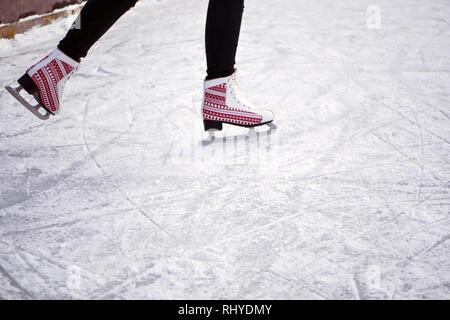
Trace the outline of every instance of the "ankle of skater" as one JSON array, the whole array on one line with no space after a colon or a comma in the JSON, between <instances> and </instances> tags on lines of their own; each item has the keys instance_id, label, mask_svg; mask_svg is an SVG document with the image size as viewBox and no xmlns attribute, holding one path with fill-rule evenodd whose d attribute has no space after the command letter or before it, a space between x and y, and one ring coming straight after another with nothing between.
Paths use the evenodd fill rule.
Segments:
<instances>
[{"instance_id":1,"label":"ankle of skater","mask_svg":"<svg viewBox=\"0 0 450 320\"><path fill-rule=\"evenodd\" d=\"M236 70L233 66L232 68L228 68L223 70L214 71L210 71L210 69L208 69L206 79L205 77L205 81L213 80L217 79L224 78L228 77L232 75L236 72Z\"/></svg>"}]
</instances>

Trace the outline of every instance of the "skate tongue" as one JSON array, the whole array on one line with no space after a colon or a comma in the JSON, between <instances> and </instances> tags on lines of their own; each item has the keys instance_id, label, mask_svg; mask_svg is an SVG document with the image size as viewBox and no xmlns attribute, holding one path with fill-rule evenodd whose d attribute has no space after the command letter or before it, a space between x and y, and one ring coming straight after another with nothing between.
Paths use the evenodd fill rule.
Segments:
<instances>
[{"instance_id":1,"label":"skate tongue","mask_svg":"<svg viewBox=\"0 0 450 320\"><path fill-rule=\"evenodd\" d=\"M244 94L242 94L242 90L239 87L238 81L237 78L237 69L236 69L234 74L231 77L231 86L232 84L234 94L238 100L242 103L244 107L248 109L253 110L255 109L252 103L249 102Z\"/></svg>"}]
</instances>

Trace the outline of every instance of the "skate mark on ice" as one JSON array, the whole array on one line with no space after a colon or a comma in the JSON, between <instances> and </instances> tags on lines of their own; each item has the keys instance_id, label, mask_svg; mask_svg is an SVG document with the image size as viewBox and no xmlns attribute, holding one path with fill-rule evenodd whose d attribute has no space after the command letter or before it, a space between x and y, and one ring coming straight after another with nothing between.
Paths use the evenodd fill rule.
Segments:
<instances>
[{"instance_id":1,"label":"skate mark on ice","mask_svg":"<svg viewBox=\"0 0 450 320\"><path fill-rule=\"evenodd\" d=\"M408 106L412 112L415 122L415 126L418 132L418 137L420 144L420 152L421 156L420 167L420 173L417 190L417 202L415 203L419 203L421 199L423 185L424 169L424 157L425 159L424 152L424 144L423 139L422 128L420 124L418 122L415 111L411 109L412 108Z\"/></svg>"},{"instance_id":2,"label":"skate mark on ice","mask_svg":"<svg viewBox=\"0 0 450 320\"><path fill-rule=\"evenodd\" d=\"M45 180L38 182L33 185L33 190L39 190L39 192L31 191L29 197L21 197L19 196L17 200L10 201L6 201L6 203L0 205L0 209L5 209L15 205L22 204L33 199L37 195L41 194L56 187L62 183L74 174L75 174L77 169L81 167L84 164L86 157L84 159L77 161L72 164L68 168L63 170L60 174L52 176ZM21 194L21 192L15 192L15 194Z\"/></svg>"},{"instance_id":3,"label":"skate mark on ice","mask_svg":"<svg viewBox=\"0 0 450 320\"><path fill-rule=\"evenodd\" d=\"M18 255L23 262L29 267L31 271L37 275L43 281L50 286L50 290L51 288L55 293L58 292L54 286L52 279L45 275L37 269L35 265L29 261L29 259L23 251L18 251ZM43 298L45 297L41 297L39 298Z\"/></svg>"},{"instance_id":4,"label":"skate mark on ice","mask_svg":"<svg viewBox=\"0 0 450 320\"><path fill-rule=\"evenodd\" d=\"M448 221L450 221L450 217L448 217L446 218L438 219L438 220L427 223L412 230L406 232L398 236L393 238L392 240L399 240L411 235L413 235L419 231L421 231L430 227L442 224Z\"/></svg>"},{"instance_id":5,"label":"skate mark on ice","mask_svg":"<svg viewBox=\"0 0 450 320\"><path fill-rule=\"evenodd\" d=\"M155 226L161 231L175 239L177 238L167 231L149 216L149 215L144 209L139 206L124 192L122 190L113 180L111 183L114 188L135 208L151 223ZM83 117L83 135L82 133L84 144L92 160L93 160L98 169L101 171L104 176L107 176L106 172L102 166L97 160L95 154L98 149L96 151L92 151L87 141L86 132L85 127L86 129L86 124L88 112L89 103L88 101L85 105ZM115 137L112 141L108 143L108 145L114 141L116 141L121 137L123 133L127 132L134 124L135 117L131 111L132 119L127 128L124 132Z\"/></svg>"},{"instance_id":6,"label":"skate mark on ice","mask_svg":"<svg viewBox=\"0 0 450 320\"><path fill-rule=\"evenodd\" d=\"M57 261L53 260L40 252L40 250L33 251L33 252L27 249L13 244L9 244L2 241L0 241L1 244L7 247L12 248L22 256L25 254L32 256L39 260L43 261L61 270L65 274L70 266L74 265L73 261L68 261L60 257ZM83 271L80 275L80 277L87 281L99 283L100 282L105 282L105 280L99 275L89 270L84 266Z\"/></svg>"},{"instance_id":7,"label":"skate mark on ice","mask_svg":"<svg viewBox=\"0 0 450 320\"><path fill-rule=\"evenodd\" d=\"M84 220L80 219L79 220L64 222L66 223L57 223L48 225L44 225L44 226L26 229L12 231L8 231L1 234L3 237L10 236L20 235L25 233L30 232L45 230L57 227L59 228L63 227L70 226L83 221Z\"/></svg>"},{"instance_id":8,"label":"skate mark on ice","mask_svg":"<svg viewBox=\"0 0 450 320\"><path fill-rule=\"evenodd\" d=\"M136 286L137 289L141 286L155 283L162 276L152 271L148 270L142 273L129 277L125 280L121 280L117 279L105 287L102 287L96 290L92 294L92 298L95 300L101 300L108 299L119 296L121 291L131 286Z\"/></svg>"},{"instance_id":9,"label":"skate mark on ice","mask_svg":"<svg viewBox=\"0 0 450 320\"><path fill-rule=\"evenodd\" d=\"M164 114L159 108L155 107L153 103L150 103L149 105L151 109L152 109L158 113L159 113L162 119L170 124L175 128L173 129L181 130L179 126L167 117L167 114ZM148 100L148 98L143 96L139 91L135 91L137 92L135 94L143 100L140 101L144 101ZM134 118L134 113L133 116Z\"/></svg>"},{"instance_id":10,"label":"skate mark on ice","mask_svg":"<svg viewBox=\"0 0 450 320\"><path fill-rule=\"evenodd\" d=\"M428 102L421 99L413 89L409 89L406 84L399 79L396 75L397 71L393 70L393 65L389 72L390 72L391 78L399 83L397 89L403 91L420 102L436 110L441 113L443 111L434 107ZM401 112L391 107L386 103L380 99L380 104L382 105L408 122L415 125L415 122L410 119ZM450 145L450 141L433 131L428 128L425 128L425 131ZM352 78L354 82L359 84L362 89L370 93L370 90L366 86L355 78ZM403 64L405 60L403 56L398 56L398 65ZM448 117L446 114L445 116L447 119ZM401 70L405 73L406 71Z\"/></svg>"},{"instance_id":11,"label":"skate mark on ice","mask_svg":"<svg viewBox=\"0 0 450 320\"><path fill-rule=\"evenodd\" d=\"M2 275L9 280L10 284L17 289L24 295L32 299L35 299L35 297L27 290L20 285L8 272L4 269L2 265L0 265L0 274Z\"/></svg>"},{"instance_id":12,"label":"skate mark on ice","mask_svg":"<svg viewBox=\"0 0 450 320\"><path fill-rule=\"evenodd\" d=\"M390 70L389 69L390 76L398 82L398 88L408 94L405 96L411 97L423 104L424 104L444 115L448 121L449 116L444 112L440 109L434 106L429 102L421 98L415 89L411 89L409 85L402 80L399 75L400 66L404 65L406 58L412 55L417 55L419 52L422 53L424 48L428 47L429 43L442 34L450 30L448 22L442 19L435 19L438 21L445 22L446 26L438 31L433 35L419 48L414 51L408 51L406 55L398 55L396 63L392 64ZM444 141L448 144L449 142L444 138L440 136L427 128L425 130L434 136ZM414 122L410 120L400 112L392 109L384 103L382 103L392 111L397 113L411 123ZM417 126L417 119L413 111L413 115L416 121L415 123ZM422 64L425 65L423 58L423 53L422 56ZM398 47L399 47L398 41L394 40ZM395 66L399 70L393 70ZM403 72L406 70L400 70ZM408 104L409 109L411 109Z\"/></svg>"},{"instance_id":13,"label":"skate mark on ice","mask_svg":"<svg viewBox=\"0 0 450 320\"><path fill-rule=\"evenodd\" d=\"M449 220L449 218L444 218L424 225L411 231L403 233L397 237L390 239L390 242L403 239L408 236L413 234L420 230L423 230L429 227L441 224ZM384 244L379 244L373 245L373 247L364 251L358 255L353 258L345 261L354 263L353 262L363 259L366 255L375 251L379 249L388 249L395 250L395 248L387 247L385 242ZM402 260L408 260L408 262L415 264L414 260L409 257L415 256L411 253ZM347 271L345 268L339 267L340 268ZM430 277L429 280L435 282ZM441 286L441 283L436 285ZM407 248L406 248L409 252L411 251ZM333 254L330 255L333 256Z\"/></svg>"},{"instance_id":14,"label":"skate mark on ice","mask_svg":"<svg viewBox=\"0 0 450 320\"><path fill-rule=\"evenodd\" d=\"M304 279L290 278L286 277L277 273L272 270L265 270L264 272L271 274L276 277L290 284L294 283L299 284L300 281L300 286L303 286L310 290L316 294L325 301L327 298L324 294L306 281L302 280Z\"/></svg>"},{"instance_id":15,"label":"skate mark on ice","mask_svg":"<svg viewBox=\"0 0 450 320\"><path fill-rule=\"evenodd\" d=\"M347 273L351 271L343 268L337 264L337 265L330 261L330 258L335 256L337 253L335 252L341 252L341 250L335 250L334 253L321 255L309 263L300 267L299 269L303 269L323 259L329 266L336 268ZM450 219L448 218L444 218L421 226L413 230L402 234L390 240L390 242L397 240L403 239L409 235L413 234L420 230L423 230L432 226L438 225L444 223ZM379 249L386 248L385 243L373 245L370 249L364 251L357 256L353 258L346 260L347 263L353 263L358 260L362 259L368 254L374 251ZM402 215L407 214L403 212L394 217L388 221L386 221L372 229L376 229L382 225L386 224ZM344 245L350 238L345 238L337 244L337 247ZM352 239L351 242L352 243L356 240L362 237L363 235L357 237ZM430 281L434 282L438 286L442 286L431 278ZM324 268L312 274L316 274L322 270L329 268ZM308 275L300 279L303 279L312 275L308 273ZM422 201L426 201L427 198L432 196L430 195L426 198L422 199ZM364 234L369 232L371 230L364 232ZM414 261L410 261L410 262L414 264ZM412 207L416 205L412 205Z\"/></svg>"},{"instance_id":16,"label":"skate mark on ice","mask_svg":"<svg viewBox=\"0 0 450 320\"><path fill-rule=\"evenodd\" d=\"M415 165L419 168L421 168L421 165L416 162L415 160L410 158L396 146L392 144L378 135L377 133L373 133L372 131L371 135L375 137L390 147L395 151L401 155L411 163Z\"/></svg>"},{"instance_id":17,"label":"skate mark on ice","mask_svg":"<svg viewBox=\"0 0 450 320\"><path fill-rule=\"evenodd\" d=\"M13 195L9 196L7 200L0 204L0 209L4 209L16 205L25 203L30 200L43 193L56 187L62 183L76 173L78 169L84 165L86 161L90 157L89 153L79 160L73 163L67 168L63 170L57 175L53 175L44 180L36 181L33 185L33 189L28 195L30 196L22 196L25 194L22 192L15 191ZM46 126L49 124L43 124L36 127ZM56 120L51 123L53 124L61 120ZM86 143L83 143L82 146L86 146ZM54 146L57 148L62 146ZM107 145L109 142L103 144ZM48 146L51 148L53 146ZM40 192L35 192L38 190ZM102 145L99 148L104 146Z\"/></svg>"},{"instance_id":18,"label":"skate mark on ice","mask_svg":"<svg viewBox=\"0 0 450 320\"><path fill-rule=\"evenodd\" d=\"M413 263L417 261L418 257L425 253L427 253L445 242L450 239L450 234L448 234L443 237L442 237L437 241L435 241L432 245L427 248L421 250L416 253L412 253L411 250L408 250L410 254L404 257L403 257L402 261L408 263ZM436 223L432 223L433 226Z\"/></svg>"},{"instance_id":19,"label":"skate mark on ice","mask_svg":"<svg viewBox=\"0 0 450 320\"><path fill-rule=\"evenodd\" d=\"M390 223L396 220L401 216L407 215L406 211L407 211L415 206L414 203L411 207L404 209L391 201L391 199L387 198L380 193L373 189L370 184L366 183L364 179L360 176L361 181L362 179L362 186L372 194L376 194L378 198L384 202L385 207L389 209L389 211L393 211L391 207L393 206L395 210L394 212L400 212L387 220L377 225L369 227L369 228L358 235L351 240L356 241L373 232L381 227ZM410 201L416 201L415 199Z\"/></svg>"},{"instance_id":20,"label":"skate mark on ice","mask_svg":"<svg viewBox=\"0 0 450 320\"><path fill-rule=\"evenodd\" d=\"M417 193L417 200L416 204L420 203L422 194L425 161L424 148L424 142L422 126L419 122L417 115L417 111L412 108L411 104L407 104L407 107L415 120L413 121L410 120L399 111L395 111L390 108L387 104L383 103L384 106L389 108L391 111L395 112L414 125L416 129L420 146L421 161L420 162L420 174L418 182ZM398 75L394 70L394 65L392 65L389 72L391 76L398 84L397 88L409 94L406 96L412 97L416 100L427 105L432 108L435 109L430 103L426 102L419 98L413 90L409 89L408 85L403 82ZM443 32L448 30L448 24L446 27L438 32L434 35L420 48L418 52L422 52L422 51L427 45L431 40L439 35ZM398 57L399 66L403 65L405 61L405 57ZM438 136L431 131L431 130L427 129L425 130L435 136ZM411 54L411 52L408 52L407 56ZM445 139L441 139L445 141ZM422 58L423 61L423 55Z\"/></svg>"},{"instance_id":21,"label":"skate mark on ice","mask_svg":"<svg viewBox=\"0 0 450 320\"><path fill-rule=\"evenodd\" d=\"M447 234L437 241L435 243L425 250L423 251L428 252L434 249L444 243L448 240L450 240L450 234Z\"/></svg>"},{"instance_id":22,"label":"skate mark on ice","mask_svg":"<svg viewBox=\"0 0 450 320\"><path fill-rule=\"evenodd\" d=\"M421 255L422 251L417 252L419 253L412 253L411 249L407 246L405 249L407 250L409 254L403 258L399 264L401 264L405 268L408 264L412 264L418 270L422 268L422 266L418 264L421 261L417 261L417 257ZM432 275L426 274L425 273L424 278L428 283L433 283L435 287L433 288L435 289L440 288L444 286L446 286L446 281L437 275L434 277ZM395 251L400 255L400 253L394 248L392 249ZM435 277L437 277L440 282L435 281ZM395 287L394 290L395 292Z\"/></svg>"},{"instance_id":23,"label":"skate mark on ice","mask_svg":"<svg viewBox=\"0 0 450 320\"><path fill-rule=\"evenodd\" d=\"M125 207L127 208L122 208L115 210L110 213L105 214L101 214L96 216L89 215L86 220L86 217L79 218L66 220L62 218L62 221L50 224L43 225L38 227L34 227L25 229L13 230L7 231L3 233L0 233L2 237L19 235L23 235L30 232L46 230L54 228L61 228L75 225L79 223L83 223L87 221L87 220L91 222L100 219L107 217L113 217L118 215L122 215L125 213L130 212L137 209L134 207ZM89 207L82 210L82 211L87 210L91 210L96 208L100 206L96 206L92 207Z\"/></svg>"},{"instance_id":24,"label":"skate mark on ice","mask_svg":"<svg viewBox=\"0 0 450 320\"><path fill-rule=\"evenodd\" d=\"M397 114L410 123L414 125L415 123L415 122L411 120L402 113L390 107L390 106L383 102L381 102L381 104L393 112ZM425 128L425 132L426 131L432 135L442 140L448 144L450 144L450 141L440 136L433 131L427 128Z\"/></svg>"},{"instance_id":25,"label":"skate mark on ice","mask_svg":"<svg viewBox=\"0 0 450 320\"><path fill-rule=\"evenodd\" d=\"M406 216L410 215L407 212L412 210L413 208L426 201L434 195L437 191L448 183L443 183L440 187L417 203L417 202L412 205L404 210L400 210L401 212L389 219L375 226L370 228L359 235L351 239L354 241L358 240L362 238L366 235L378 229L383 226L388 224L398 219L398 217L406 215ZM411 231L406 234L413 233L417 231L429 227L427 226L438 224L442 222L444 222L449 218L445 218L440 220L433 222L428 223L419 227L418 228ZM385 198L381 198L387 203L389 200ZM399 237L395 238L393 239L398 239Z\"/></svg>"},{"instance_id":26,"label":"skate mark on ice","mask_svg":"<svg viewBox=\"0 0 450 320\"><path fill-rule=\"evenodd\" d=\"M448 144L450 144L450 141L449 141L433 132L427 129L424 129L432 135Z\"/></svg>"},{"instance_id":27,"label":"skate mark on ice","mask_svg":"<svg viewBox=\"0 0 450 320\"><path fill-rule=\"evenodd\" d=\"M323 205L329 204L335 202L343 200L341 199L335 199L328 201L324 201L320 203L309 206L298 210L299 212L283 217L275 219L275 220L257 227L246 230L237 234L233 234L225 237L207 246L198 248L199 251L204 251L210 248L215 248L216 246L229 241L234 240L272 226L292 219L299 216L305 215L308 210L314 209ZM337 232L341 232L338 229ZM347 197L343 197L344 199ZM320 213L319 211L316 213Z\"/></svg>"},{"instance_id":28,"label":"skate mark on ice","mask_svg":"<svg viewBox=\"0 0 450 320\"><path fill-rule=\"evenodd\" d=\"M310 277L324 270L328 270L330 267L341 271L346 274L350 273L352 267L357 261L362 259L368 254L376 250L381 249L390 249L382 244L378 244L373 247L350 259L345 260L346 264L353 264L348 269L341 267L339 263L335 264L329 260L336 255L337 250L333 251L336 253L325 254L317 258L311 262L299 268L303 269L323 259L326 264L328 264L328 267L325 267L316 271L311 274L308 274L300 278L302 280L306 278L306 277ZM445 222L448 218L431 223L427 224L424 226L420 227L420 229L424 229L431 226ZM427 279L432 282L439 287L443 285L438 283L428 276ZM391 240L397 240L403 238L410 233L406 233ZM345 239L339 242L338 246L342 245L349 239ZM414 261L405 257L410 263L416 265ZM395 293L395 289L392 295L392 297Z\"/></svg>"},{"instance_id":29,"label":"skate mark on ice","mask_svg":"<svg viewBox=\"0 0 450 320\"><path fill-rule=\"evenodd\" d=\"M29 133L36 134L37 129L41 128L45 126L48 126L48 123L42 122L37 125L30 126L25 129L21 130L17 132L11 133L10 132L6 133L0 133L0 138L10 138L19 137Z\"/></svg>"}]
</instances>

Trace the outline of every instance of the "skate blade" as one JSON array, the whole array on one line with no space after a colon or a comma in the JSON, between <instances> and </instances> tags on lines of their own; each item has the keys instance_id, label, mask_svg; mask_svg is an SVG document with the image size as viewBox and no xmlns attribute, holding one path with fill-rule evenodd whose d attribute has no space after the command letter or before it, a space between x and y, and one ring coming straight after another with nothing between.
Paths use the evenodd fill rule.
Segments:
<instances>
[{"instance_id":1,"label":"skate blade","mask_svg":"<svg viewBox=\"0 0 450 320\"><path fill-rule=\"evenodd\" d=\"M277 130L278 126L271 122L264 123L258 126L254 126L250 127L248 126L244 126L234 125L235 126L243 128L248 128L249 131L245 134L229 135L226 132L222 137L218 137L215 135L223 131L216 129L209 129L205 131L209 134L207 138L202 140L201 143L204 147L205 146L217 143L221 143L222 140L230 140L244 138L248 138L252 139L256 137L257 138L263 135L269 136ZM267 125L267 130L256 131L257 129L266 127ZM233 126L233 124L229 125ZM223 123L226 124L228 123Z\"/></svg>"},{"instance_id":2,"label":"skate blade","mask_svg":"<svg viewBox=\"0 0 450 320\"><path fill-rule=\"evenodd\" d=\"M277 126L273 123L273 120L268 121L266 122L253 125L244 125L235 123L219 121L211 120L207 120L205 119L203 120L204 124L204 129L206 132L211 131L222 131L223 129L223 124L229 125L231 126L242 127L250 129L261 127L267 125L270 129L271 130L276 130Z\"/></svg>"},{"instance_id":3,"label":"skate blade","mask_svg":"<svg viewBox=\"0 0 450 320\"><path fill-rule=\"evenodd\" d=\"M20 91L24 88L21 86L16 87L18 88L13 88L9 86L6 86L5 89L20 103L38 118L42 120L48 120L51 114L48 110L43 107L42 105L38 104L35 106L33 106L24 99L20 94ZM41 113L40 110L41 108L46 113Z\"/></svg>"}]
</instances>

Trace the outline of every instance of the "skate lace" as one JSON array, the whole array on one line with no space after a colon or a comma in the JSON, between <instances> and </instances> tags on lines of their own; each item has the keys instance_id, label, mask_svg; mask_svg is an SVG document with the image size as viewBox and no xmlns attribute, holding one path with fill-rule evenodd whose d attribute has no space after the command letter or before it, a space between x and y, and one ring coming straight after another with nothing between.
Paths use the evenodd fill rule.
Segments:
<instances>
[{"instance_id":1,"label":"skate lace","mask_svg":"<svg viewBox=\"0 0 450 320\"><path fill-rule=\"evenodd\" d=\"M249 102L247 101L246 97L242 93L240 89L239 88L237 77L237 69L234 74L231 76L230 85L230 89L231 93L235 99L237 101L241 104L243 108L251 110L255 109L253 105Z\"/></svg>"},{"instance_id":2,"label":"skate lace","mask_svg":"<svg viewBox=\"0 0 450 320\"><path fill-rule=\"evenodd\" d=\"M66 80L69 80L72 76L72 75L78 71L79 67L78 65L77 67L73 67L75 68L67 75Z\"/></svg>"},{"instance_id":3,"label":"skate lace","mask_svg":"<svg viewBox=\"0 0 450 320\"><path fill-rule=\"evenodd\" d=\"M74 69L62 79L60 80L59 87L60 90L58 92L59 96L61 97L63 91L65 87L67 82L71 77L79 68L79 66L75 67L74 68Z\"/></svg>"}]
</instances>

